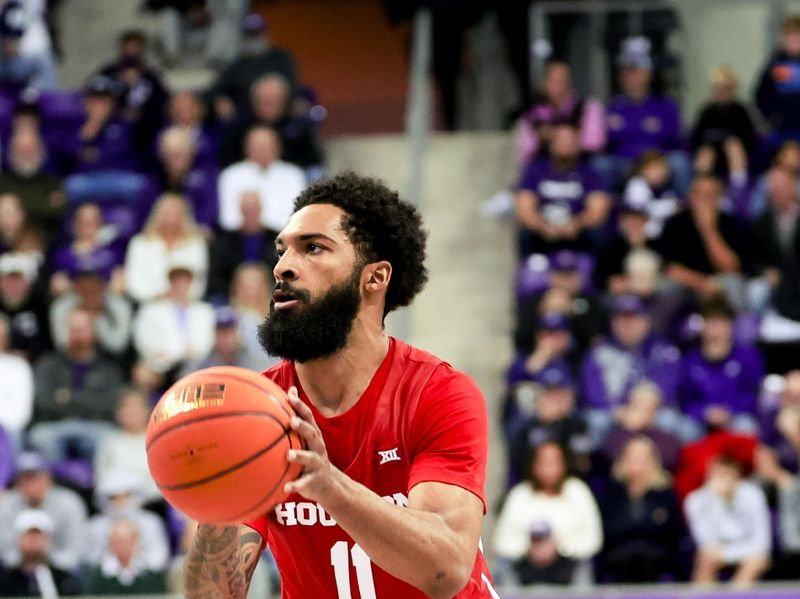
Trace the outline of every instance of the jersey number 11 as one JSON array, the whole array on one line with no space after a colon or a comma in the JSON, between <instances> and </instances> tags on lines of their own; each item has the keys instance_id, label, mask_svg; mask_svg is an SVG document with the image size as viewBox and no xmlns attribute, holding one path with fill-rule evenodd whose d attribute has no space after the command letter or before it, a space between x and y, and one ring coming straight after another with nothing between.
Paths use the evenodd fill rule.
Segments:
<instances>
[{"instance_id":1,"label":"jersey number 11","mask_svg":"<svg viewBox=\"0 0 800 599\"><path fill-rule=\"evenodd\" d=\"M376 594L372 572L371 561L365 552L358 544L354 544L348 552L348 541L338 541L331 547L330 554L339 599L352 599L349 568L351 559L355 571L358 588L361 599L376 599Z\"/></svg>"}]
</instances>

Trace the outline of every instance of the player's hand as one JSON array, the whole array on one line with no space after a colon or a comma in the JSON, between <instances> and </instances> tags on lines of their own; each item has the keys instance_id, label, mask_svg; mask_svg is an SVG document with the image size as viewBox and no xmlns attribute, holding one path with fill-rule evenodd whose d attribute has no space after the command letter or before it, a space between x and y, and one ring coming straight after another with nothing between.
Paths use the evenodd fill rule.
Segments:
<instances>
[{"instance_id":1,"label":"player's hand","mask_svg":"<svg viewBox=\"0 0 800 599\"><path fill-rule=\"evenodd\" d=\"M286 493L298 493L307 499L319 502L324 498L328 497L334 486L334 478L336 469L329 461L325 444L320 430L316 423L309 407L301 400L295 387L291 387L288 392L289 401L296 413L289 424L305 441L306 449L299 450L293 449L288 451L288 462L303 465L303 471L300 477L294 481L285 484L284 489Z\"/></svg>"}]
</instances>

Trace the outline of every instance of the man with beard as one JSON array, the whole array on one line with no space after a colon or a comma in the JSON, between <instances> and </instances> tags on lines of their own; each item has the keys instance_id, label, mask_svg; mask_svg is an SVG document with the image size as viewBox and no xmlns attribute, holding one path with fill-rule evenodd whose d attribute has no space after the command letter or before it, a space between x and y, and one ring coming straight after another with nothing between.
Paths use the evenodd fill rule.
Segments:
<instances>
[{"instance_id":1,"label":"man with beard","mask_svg":"<svg viewBox=\"0 0 800 599\"><path fill-rule=\"evenodd\" d=\"M518 221L520 225L519 242L520 257L524 258L533 253L546 253L561 249L587 249L597 242L601 227L606 220L610 206L610 200L598 177L589 164L581 161L578 131L574 125L565 123L553 126L550 140L549 157L529 164L523 172L515 199Z\"/></svg>"},{"instance_id":2,"label":"man with beard","mask_svg":"<svg viewBox=\"0 0 800 599\"><path fill-rule=\"evenodd\" d=\"M409 304L428 279L424 263L426 238L418 212L377 181L346 174L317 183L303 192L295 202L293 216L277 238L279 260L274 269L276 285L269 313L259 332L264 349L285 360L264 373L286 390L296 414L290 425L303 437L307 449L289 451L288 461L304 466L302 477L285 485L289 497L270 514L240 527L201 524L185 565L186 597L244 597L261 550L268 544L276 559L286 599L351 597L352 585L361 597L497 598L480 546L487 447L487 421L484 401L474 382L439 359L386 335L383 321L390 311Z\"/></svg>"}]
</instances>

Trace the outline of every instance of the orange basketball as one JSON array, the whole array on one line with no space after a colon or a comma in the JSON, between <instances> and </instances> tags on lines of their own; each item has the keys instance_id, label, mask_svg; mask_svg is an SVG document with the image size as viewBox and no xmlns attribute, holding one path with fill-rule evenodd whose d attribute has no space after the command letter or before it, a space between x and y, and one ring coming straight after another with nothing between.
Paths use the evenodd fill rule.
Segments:
<instances>
[{"instance_id":1,"label":"orange basketball","mask_svg":"<svg viewBox=\"0 0 800 599\"><path fill-rule=\"evenodd\" d=\"M289 422L294 413L283 390L277 384L255 372L241 368L221 366L196 371L180 379L163 395L153 410L148 424L146 445L150 472L166 500L180 511L201 522L219 524L245 522L267 513L285 498L284 484L300 475L301 467L287 462L288 449L303 447L302 439L290 428Z\"/></svg>"}]
</instances>

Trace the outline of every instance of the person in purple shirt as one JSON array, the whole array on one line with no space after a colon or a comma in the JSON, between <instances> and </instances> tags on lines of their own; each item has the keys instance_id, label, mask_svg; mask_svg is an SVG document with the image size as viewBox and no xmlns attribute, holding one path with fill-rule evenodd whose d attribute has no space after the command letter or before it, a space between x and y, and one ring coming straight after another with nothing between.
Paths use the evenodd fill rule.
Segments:
<instances>
[{"instance_id":1,"label":"person in purple shirt","mask_svg":"<svg viewBox=\"0 0 800 599\"><path fill-rule=\"evenodd\" d=\"M218 168L217 156L219 143L219 133L213 124L204 122L204 109L199 97L191 91L185 90L174 93L170 98L167 113L168 127L177 127L189 131L195 141L195 165L204 168Z\"/></svg>"},{"instance_id":2,"label":"person in purple shirt","mask_svg":"<svg viewBox=\"0 0 800 599\"><path fill-rule=\"evenodd\" d=\"M679 373L680 353L678 348L654 335L645 303L640 297L633 295L621 295L614 299L611 307L610 336L596 345L585 355L581 370L581 396L596 447L601 444L613 423L613 413L616 408L624 404L634 386L643 380L647 379L658 385L666 408L674 407ZM669 427L672 423L665 422L663 427Z\"/></svg>"},{"instance_id":3,"label":"person in purple shirt","mask_svg":"<svg viewBox=\"0 0 800 599\"><path fill-rule=\"evenodd\" d=\"M602 227L608 218L610 199L598 175L589 164L580 160L580 149L577 129L571 123L556 125L551 131L550 156L528 165L523 172L517 188L515 199L517 218L521 228L519 236L519 251L522 258L537 252L550 252L559 249L588 249L597 243Z\"/></svg>"},{"instance_id":4,"label":"person in purple shirt","mask_svg":"<svg viewBox=\"0 0 800 599\"><path fill-rule=\"evenodd\" d=\"M50 261L50 291L53 296L59 296L71 288L70 278L77 272L90 268L101 273L108 279L122 276L122 272L116 272L123 264L123 256L110 242L108 229L105 228L101 211L97 205L89 203L81 206L75 211L72 220L72 239L69 244L57 248Z\"/></svg>"},{"instance_id":5,"label":"person in purple shirt","mask_svg":"<svg viewBox=\"0 0 800 599\"><path fill-rule=\"evenodd\" d=\"M158 143L159 170L151 182L153 190L152 199L141 213L142 223L156 199L166 192L171 192L179 194L186 198L192 209L197 222L209 235L217 217L218 208L217 193L217 179L218 173L215 167L200 165L197 161L197 140L188 129L171 127L161 133Z\"/></svg>"},{"instance_id":6,"label":"person in purple shirt","mask_svg":"<svg viewBox=\"0 0 800 599\"><path fill-rule=\"evenodd\" d=\"M756 418L757 399L764 372L763 358L757 348L737 343L733 336L734 310L722 295L709 298L702 305L700 313L703 319L700 347L686 355L681 363L678 395L682 413L692 419L698 439L707 430L730 430L754 434L759 430Z\"/></svg>"},{"instance_id":7,"label":"person in purple shirt","mask_svg":"<svg viewBox=\"0 0 800 599\"><path fill-rule=\"evenodd\" d=\"M681 123L678 105L674 100L651 94L652 62L649 52L649 42L643 38L632 38L624 44L618 60L620 82L622 93L611 100L606 110L608 135L607 154L597 157L593 162L607 179L607 184L615 190L622 185L625 174L642 153L648 150L657 150L667 155L675 187L680 194L685 193L689 185L692 169L688 155L684 149L684 141L681 136Z\"/></svg>"},{"instance_id":8,"label":"person in purple shirt","mask_svg":"<svg viewBox=\"0 0 800 599\"><path fill-rule=\"evenodd\" d=\"M118 116L116 109L116 92L114 82L104 75L94 75L88 81L84 89L85 99L86 119L72 136L63 143L60 153L59 167L63 175L76 172L89 173L104 171L136 171L139 165L138 157L133 146L133 132L132 125Z\"/></svg>"}]
</instances>

